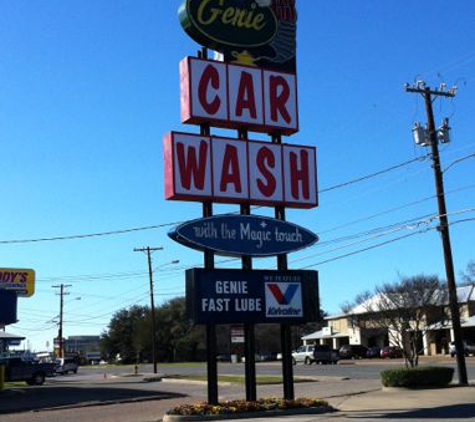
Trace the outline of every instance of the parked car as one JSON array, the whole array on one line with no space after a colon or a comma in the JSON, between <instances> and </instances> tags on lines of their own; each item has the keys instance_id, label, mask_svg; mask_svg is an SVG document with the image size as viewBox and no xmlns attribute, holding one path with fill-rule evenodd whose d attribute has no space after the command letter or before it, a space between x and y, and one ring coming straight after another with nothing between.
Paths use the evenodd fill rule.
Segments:
<instances>
[{"instance_id":1,"label":"parked car","mask_svg":"<svg viewBox=\"0 0 475 422\"><path fill-rule=\"evenodd\" d=\"M61 358L56 361L56 373L59 374L63 374L61 375L67 374L70 372L76 374L78 370L78 362L76 358Z\"/></svg>"},{"instance_id":2,"label":"parked car","mask_svg":"<svg viewBox=\"0 0 475 422\"><path fill-rule=\"evenodd\" d=\"M0 364L5 366L5 381L9 382L18 381L24 381L29 385L41 385L45 382L45 378L55 376L56 365L53 363L41 363L30 360L24 360L19 357L13 357L11 358L0 359Z\"/></svg>"},{"instance_id":3,"label":"parked car","mask_svg":"<svg viewBox=\"0 0 475 422\"><path fill-rule=\"evenodd\" d=\"M339 355L341 359L357 359L366 358L368 349L364 346L360 345L344 345L340 348L339 353Z\"/></svg>"},{"instance_id":4,"label":"parked car","mask_svg":"<svg viewBox=\"0 0 475 422\"><path fill-rule=\"evenodd\" d=\"M398 358L402 358L403 356L402 350L400 348L393 346L387 346L382 349L381 350L380 354L381 358L391 358L389 359Z\"/></svg>"},{"instance_id":5,"label":"parked car","mask_svg":"<svg viewBox=\"0 0 475 422\"><path fill-rule=\"evenodd\" d=\"M367 352L366 357L371 359L372 358L379 358L380 356L381 348L378 346L373 346L369 348L368 348Z\"/></svg>"},{"instance_id":6,"label":"parked car","mask_svg":"<svg viewBox=\"0 0 475 422\"><path fill-rule=\"evenodd\" d=\"M220 354L216 356L216 360L219 362L231 362L231 354Z\"/></svg>"},{"instance_id":7,"label":"parked car","mask_svg":"<svg viewBox=\"0 0 475 422\"><path fill-rule=\"evenodd\" d=\"M330 346L326 345L315 345L313 353L313 362L317 363L328 364L336 364L339 360L339 355L338 350L333 350Z\"/></svg>"},{"instance_id":8,"label":"parked car","mask_svg":"<svg viewBox=\"0 0 475 422\"><path fill-rule=\"evenodd\" d=\"M274 361L279 360L277 359L278 353L276 352L261 352L259 355L259 361L263 362Z\"/></svg>"},{"instance_id":9,"label":"parked car","mask_svg":"<svg viewBox=\"0 0 475 422\"><path fill-rule=\"evenodd\" d=\"M299 363L303 363L308 365L312 363L314 358L313 355L314 350L314 346L312 345L303 345L299 347L298 348L298 349L292 353L292 360L293 364Z\"/></svg>"},{"instance_id":10,"label":"parked car","mask_svg":"<svg viewBox=\"0 0 475 422\"><path fill-rule=\"evenodd\" d=\"M464 351L465 356L467 356L475 354L475 344L470 341L466 340L468 341L463 341ZM449 352L451 357L452 357L456 356L457 352L455 345L455 342L450 342L449 345Z\"/></svg>"}]
</instances>

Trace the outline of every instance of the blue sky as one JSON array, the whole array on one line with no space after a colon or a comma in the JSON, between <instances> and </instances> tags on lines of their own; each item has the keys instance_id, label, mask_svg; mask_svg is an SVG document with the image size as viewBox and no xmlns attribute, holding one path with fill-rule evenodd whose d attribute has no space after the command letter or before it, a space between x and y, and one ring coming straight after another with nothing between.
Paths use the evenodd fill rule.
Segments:
<instances>
[{"instance_id":1,"label":"blue sky","mask_svg":"<svg viewBox=\"0 0 475 422\"><path fill-rule=\"evenodd\" d=\"M153 254L157 303L184 293L184 268L202 265L202 255L172 242L166 234L172 223L201 217L200 204L163 200L162 136L173 129L196 133L197 127L180 125L178 63L184 56L195 55L199 47L181 30L176 13L181 1L59 0L29 1L3 1L0 17L0 153L2 166L0 189L0 267L33 268L37 275L35 296L19 299L18 322L7 330L28 337L31 348L43 351L56 335L59 298L51 285L71 284L65 303L64 335L101 334L115 311L133 304L149 304L146 255L132 251L134 247L163 246L164 250ZM440 148L444 167L475 152L475 140L472 129L475 92L475 3L461 0L401 1L298 0L298 64L300 132L285 141L317 146L319 186L322 190L423 156L429 151L413 145L411 129L415 121L426 122L422 98L403 91L403 84L421 78L434 87L443 82L460 87L456 99L435 101L434 108L437 126L445 116L451 119L453 142ZM378 284L397 279L398 274L444 274L442 249L438 233L433 230L341 259L318 263L434 226L419 222L437 211L431 162L424 159L359 183L321 193L318 209L288 211L288 220L312 229L321 239L318 245L289 257L290 267L319 269L321 302L326 312L339 312L339 305ZM468 220L450 226L456 272L463 271L474 253L475 218L475 158L468 158L453 165L445 176L450 221ZM165 227L80 239L25 242L12 242L161 226ZM273 268L275 259L257 260L255 267ZM215 213L236 211L238 206L216 206ZM271 215L273 210L258 209L259 213ZM166 265L174 259L181 259L178 265ZM356 234L352 240L341 239Z\"/></svg>"}]
</instances>

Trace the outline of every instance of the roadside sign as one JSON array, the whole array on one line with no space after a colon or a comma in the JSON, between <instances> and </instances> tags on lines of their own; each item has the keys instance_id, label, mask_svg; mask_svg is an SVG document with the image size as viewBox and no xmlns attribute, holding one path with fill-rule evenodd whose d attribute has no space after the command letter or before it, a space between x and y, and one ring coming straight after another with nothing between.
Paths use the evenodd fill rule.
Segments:
<instances>
[{"instance_id":1,"label":"roadside sign","mask_svg":"<svg viewBox=\"0 0 475 422\"><path fill-rule=\"evenodd\" d=\"M271 256L290 253L308 247L318 241L318 236L307 229L292 223L268 217L253 215L221 215L193 220L182 224L171 230L168 234L172 239L186 246L202 251L208 249L222 255L239 256L245 255L259 257Z\"/></svg>"},{"instance_id":2,"label":"roadside sign","mask_svg":"<svg viewBox=\"0 0 475 422\"><path fill-rule=\"evenodd\" d=\"M269 270L232 270L224 269L208 270L195 268L186 271L186 290L187 310L192 321L197 324L274 323L290 323L297 324L315 321L319 318L318 311L319 307L318 294L318 271L296 270L279 271Z\"/></svg>"},{"instance_id":3,"label":"roadside sign","mask_svg":"<svg viewBox=\"0 0 475 422\"><path fill-rule=\"evenodd\" d=\"M13 291L0 290L0 326L16 323L17 321L17 295Z\"/></svg>"},{"instance_id":4,"label":"roadside sign","mask_svg":"<svg viewBox=\"0 0 475 422\"><path fill-rule=\"evenodd\" d=\"M19 297L29 297L34 294L35 284L35 274L34 270L30 269L22 269L4 268L0 268L0 290L7 290L16 292Z\"/></svg>"}]
</instances>

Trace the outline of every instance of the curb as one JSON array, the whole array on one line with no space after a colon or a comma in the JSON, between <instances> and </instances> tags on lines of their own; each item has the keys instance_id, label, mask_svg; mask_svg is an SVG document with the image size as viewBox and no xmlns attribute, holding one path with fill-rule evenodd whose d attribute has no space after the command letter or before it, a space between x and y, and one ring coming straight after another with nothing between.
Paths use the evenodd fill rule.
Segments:
<instances>
[{"instance_id":1,"label":"curb","mask_svg":"<svg viewBox=\"0 0 475 422\"><path fill-rule=\"evenodd\" d=\"M238 413L210 415L176 415L164 414L162 421L165 422L181 422L204 421L226 420L260 418L284 416L303 415L313 415L333 412L337 412L338 410L331 406L324 406L326 407L279 410L273 410L257 412Z\"/></svg>"}]
</instances>

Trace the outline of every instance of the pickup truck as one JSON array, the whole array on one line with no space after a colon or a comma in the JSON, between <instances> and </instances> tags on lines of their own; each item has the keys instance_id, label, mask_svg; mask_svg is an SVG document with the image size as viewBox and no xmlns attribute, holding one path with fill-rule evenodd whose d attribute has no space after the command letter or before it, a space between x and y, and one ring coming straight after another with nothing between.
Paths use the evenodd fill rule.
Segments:
<instances>
[{"instance_id":1,"label":"pickup truck","mask_svg":"<svg viewBox=\"0 0 475 422\"><path fill-rule=\"evenodd\" d=\"M336 364L339 360L340 357L338 351L333 349L327 345L315 345L313 353L313 362L325 364Z\"/></svg>"},{"instance_id":2,"label":"pickup truck","mask_svg":"<svg viewBox=\"0 0 475 422\"><path fill-rule=\"evenodd\" d=\"M5 367L5 382L24 381L29 385L41 385L45 382L45 378L55 376L56 365L53 363L39 363L34 361L24 360L19 357L12 357L10 358L0 359L0 364Z\"/></svg>"}]
</instances>

